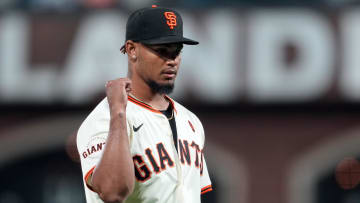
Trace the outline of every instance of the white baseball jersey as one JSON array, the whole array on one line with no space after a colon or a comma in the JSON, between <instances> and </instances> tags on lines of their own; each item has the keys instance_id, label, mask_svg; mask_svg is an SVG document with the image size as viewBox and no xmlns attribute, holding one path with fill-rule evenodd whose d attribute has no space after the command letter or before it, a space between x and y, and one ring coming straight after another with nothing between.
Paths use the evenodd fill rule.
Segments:
<instances>
[{"instance_id":1,"label":"white baseball jersey","mask_svg":"<svg viewBox=\"0 0 360 203\"><path fill-rule=\"evenodd\" d=\"M129 138L130 148L134 164L136 180L134 191L126 202L156 203L201 203L200 195L212 190L211 183L203 153L204 143L205 140L203 127L200 121L194 114L178 103L167 97L173 107L176 124L178 140L178 152L175 147L173 136L167 117L159 111L154 109L150 106L130 96L129 97L126 111L127 117L127 130ZM91 175L96 166L99 162L106 144L109 129L110 117L109 107L106 97L90 114L82 124L78 131L77 138L77 146L80 154L82 170L84 178L85 191L87 203L98 203L103 202L99 197L97 193L93 192L87 184L87 180Z\"/></svg>"}]
</instances>

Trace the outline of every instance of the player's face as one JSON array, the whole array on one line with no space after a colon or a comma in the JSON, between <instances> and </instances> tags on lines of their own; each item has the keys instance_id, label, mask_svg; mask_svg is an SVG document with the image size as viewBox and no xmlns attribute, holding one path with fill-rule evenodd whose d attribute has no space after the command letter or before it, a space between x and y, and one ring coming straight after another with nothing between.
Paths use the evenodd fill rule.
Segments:
<instances>
[{"instance_id":1,"label":"player's face","mask_svg":"<svg viewBox=\"0 0 360 203\"><path fill-rule=\"evenodd\" d=\"M180 64L181 59L180 55L183 45L178 43L174 44L154 45L145 45L141 44L141 47L139 57L139 68L141 72L139 73L143 78L146 83L156 92L169 94L173 90L175 80L177 75Z\"/></svg>"}]
</instances>

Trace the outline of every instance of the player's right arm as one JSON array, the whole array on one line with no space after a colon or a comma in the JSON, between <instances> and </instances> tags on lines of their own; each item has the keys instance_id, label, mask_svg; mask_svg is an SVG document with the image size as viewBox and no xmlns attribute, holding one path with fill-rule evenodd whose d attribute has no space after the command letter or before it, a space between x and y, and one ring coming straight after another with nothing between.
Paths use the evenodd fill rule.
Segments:
<instances>
[{"instance_id":1,"label":"player's right arm","mask_svg":"<svg viewBox=\"0 0 360 203\"><path fill-rule=\"evenodd\" d=\"M99 163L96 167L88 183L96 193L97 192L101 199L106 202L123 202L133 191L135 179L133 162L131 156L127 131L126 111L127 99L127 92L129 92L131 87L131 81L127 78L122 78L107 82L106 86L106 92L110 110L110 120L109 133L104 151L101 159Z\"/></svg>"}]
</instances>

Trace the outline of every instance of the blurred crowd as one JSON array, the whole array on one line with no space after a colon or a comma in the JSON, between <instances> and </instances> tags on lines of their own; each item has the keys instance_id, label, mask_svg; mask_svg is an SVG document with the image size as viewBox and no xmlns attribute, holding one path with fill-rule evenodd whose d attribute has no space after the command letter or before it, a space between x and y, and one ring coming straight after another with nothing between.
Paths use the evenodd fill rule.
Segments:
<instances>
[{"instance_id":1,"label":"blurred crowd","mask_svg":"<svg viewBox=\"0 0 360 203\"><path fill-rule=\"evenodd\" d=\"M69 12L85 9L93 9L114 8L128 10L133 10L140 7L148 6L154 4L170 7L199 8L206 8L228 6L270 6L322 6L334 7L354 5L359 3L360 0L173 0L169 1L163 0L0 0L0 12L9 9L16 9L34 11L46 11Z\"/></svg>"}]
</instances>

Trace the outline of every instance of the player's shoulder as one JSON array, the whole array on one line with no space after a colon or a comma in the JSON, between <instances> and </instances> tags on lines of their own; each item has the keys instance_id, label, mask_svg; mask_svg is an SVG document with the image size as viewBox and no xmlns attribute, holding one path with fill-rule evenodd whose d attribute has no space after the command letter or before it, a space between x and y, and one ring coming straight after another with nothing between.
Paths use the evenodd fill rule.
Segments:
<instances>
[{"instance_id":1,"label":"player's shoulder","mask_svg":"<svg viewBox=\"0 0 360 203\"><path fill-rule=\"evenodd\" d=\"M94 133L108 129L108 127L110 119L109 105L108 104L107 98L104 98L88 115L85 119L80 126L78 130L78 138L81 138L85 136L90 136Z\"/></svg>"},{"instance_id":2,"label":"player's shoulder","mask_svg":"<svg viewBox=\"0 0 360 203\"><path fill-rule=\"evenodd\" d=\"M86 118L83 123L84 124L101 121L102 120L110 119L110 115L109 106L107 99L108 98L105 98L100 102L98 104L90 113Z\"/></svg>"}]
</instances>

